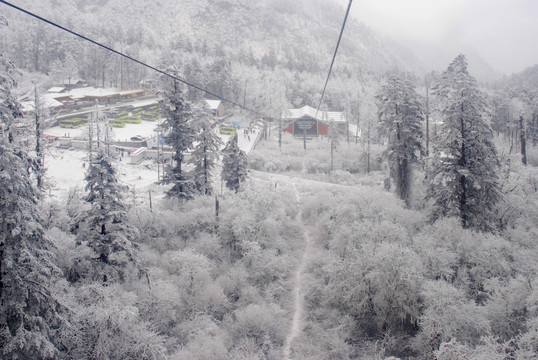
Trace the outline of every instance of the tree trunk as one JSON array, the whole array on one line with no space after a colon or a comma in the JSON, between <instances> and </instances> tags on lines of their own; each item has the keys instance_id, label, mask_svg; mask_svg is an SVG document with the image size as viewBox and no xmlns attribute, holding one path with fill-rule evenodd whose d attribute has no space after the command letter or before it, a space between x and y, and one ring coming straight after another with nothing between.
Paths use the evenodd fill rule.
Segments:
<instances>
[{"instance_id":1,"label":"tree trunk","mask_svg":"<svg viewBox=\"0 0 538 360\"><path fill-rule=\"evenodd\" d=\"M334 171L333 170L333 168L334 160L333 162L334 156L334 147L332 139L330 144L331 148L331 152L330 153L331 157L330 168L330 172Z\"/></svg>"},{"instance_id":2,"label":"tree trunk","mask_svg":"<svg viewBox=\"0 0 538 360\"><path fill-rule=\"evenodd\" d=\"M520 136L522 163L527 166L527 160L526 143L524 125L524 121L523 116L520 116L520 122L519 120L520 130Z\"/></svg>"},{"instance_id":3,"label":"tree trunk","mask_svg":"<svg viewBox=\"0 0 538 360\"><path fill-rule=\"evenodd\" d=\"M358 144L359 127L360 123L360 103L358 103L357 112L357 122L356 135L355 133L356 139L355 144Z\"/></svg>"},{"instance_id":4,"label":"tree trunk","mask_svg":"<svg viewBox=\"0 0 538 360\"><path fill-rule=\"evenodd\" d=\"M282 141L282 115L280 115L279 124L279 149L281 149Z\"/></svg>"},{"instance_id":5,"label":"tree trunk","mask_svg":"<svg viewBox=\"0 0 538 360\"><path fill-rule=\"evenodd\" d=\"M370 123L368 123L367 134L367 174L371 173L370 172Z\"/></svg>"},{"instance_id":6,"label":"tree trunk","mask_svg":"<svg viewBox=\"0 0 538 360\"><path fill-rule=\"evenodd\" d=\"M304 127L303 130L303 145L305 151L307 149L306 144L306 127Z\"/></svg>"},{"instance_id":7,"label":"tree trunk","mask_svg":"<svg viewBox=\"0 0 538 360\"><path fill-rule=\"evenodd\" d=\"M426 123L426 132L425 136L426 140L425 157L429 157L429 90L427 87L426 92L426 115L425 119Z\"/></svg>"}]
</instances>

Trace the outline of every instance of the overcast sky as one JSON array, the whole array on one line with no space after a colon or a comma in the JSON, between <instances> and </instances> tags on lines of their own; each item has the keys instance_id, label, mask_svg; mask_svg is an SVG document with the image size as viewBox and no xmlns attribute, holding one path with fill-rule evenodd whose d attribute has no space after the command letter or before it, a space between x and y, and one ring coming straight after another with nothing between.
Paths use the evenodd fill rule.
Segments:
<instances>
[{"instance_id":1,"label":"overcast sky","mask_svg":"<svg viewBox=\"0 0 538 360\"><path fill-rule=\"evenodd\" d=\"M353 0L351 15L375 30L394 39L427 42L447 47L456 55L470 48L475 50L495 69L508 75L538 63L538 0ZM348 0L335 0L347 8Z\"/></svg>"}]
</instances>

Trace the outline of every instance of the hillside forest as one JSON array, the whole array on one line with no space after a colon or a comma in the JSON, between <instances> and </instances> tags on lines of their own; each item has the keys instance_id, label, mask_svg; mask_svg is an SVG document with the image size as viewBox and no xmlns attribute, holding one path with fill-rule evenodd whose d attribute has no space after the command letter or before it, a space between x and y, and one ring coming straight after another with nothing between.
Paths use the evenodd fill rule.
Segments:
<instances>
[{"instance_id":1,"label":"hillside forest","mask_svg":"<svg viewBox=\"0 0 538 360\"><path fill-rule=\"evenodd\" d=\"M331 1L237 0L130 1L128 7L123 0L19 0L14 4L197 85L197 89L172 80L0 3L0 308L0 358L7 359L423 359L530 360L538 355L538 64L512 76L497 77L481 62L457 53L440 69L433 68L410 51L350 18L322 106L342 113L358 133L330 130L327 136L305 139L282 132L281 116L287 109L318 105L345 9ZM163 140L173 151L173 161L146 201L136 201L136 190L125 185L104 137L97 134L108 125L100 117L88 131L84 182L56 198L46 190L51 183L43 157L69 150L47 148L42 140L41 113L22 114L19 97L44 91L52 86L82 81L95 87L145 88L158 94ZM237 135L224 141L214 133L211 116L198 105L208 96L200 88L265 115L256 147L248 154L239 147ZM233 115L254 121L259 115L230 105ZM21 136L21 123L32 129L32 137Z\"/></svg>"}]
</instances>

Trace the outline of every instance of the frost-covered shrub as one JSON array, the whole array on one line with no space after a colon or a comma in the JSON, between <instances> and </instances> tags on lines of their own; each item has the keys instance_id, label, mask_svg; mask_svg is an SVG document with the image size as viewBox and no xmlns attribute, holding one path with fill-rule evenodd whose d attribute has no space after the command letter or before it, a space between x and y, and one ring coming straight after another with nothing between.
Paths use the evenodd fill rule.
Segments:
<instances>
[{"instance_id":1,"label":"frost-covered shrub","mask_svg":"<svg viewBox=\"0 0 538 360\"><path fill-rule=\"evenodd\" d=\"M263 149L259 149L249 154L249 167L254 170L276 173L297 172L302 170L302 154L283 152L277 149L271 149L269 145L264 145Z\"/></svg>"},{"instance_id":2,"label":"frost-covered shrub","mask_svg":"<svg viewBox=\"0 0 538 360\"><path fill-rule=\"evenodd\" d=\"M233 317L229 317L224 320L224 326L229 329L230 334L234 339L247 338L253 340L258 347L268 346L271 349L275 349L279 350L283 344L287 329L284 320L284 310L275 304L250 304L243 308L236 311Z\"/></svg>"},{"instance_id":3,"label":"frost-covered shrub","mask_svg":"<svg viewBox=\"0 0 538 360\"><path fill-rule=\"evenodd\" d=\"M353 185L355 182L355 177L348 172L343 170L335 170L331 172L330 172L328 176L329 182L337 184L348 185Z\"/></svg>"},{"instance_id":4,"label":"frost-covered shrub","mask_svg":"<svg viewBox=\"0 0 538 360\"><path fill-rule=\"evenodd\" d=\"M170 358L175 359L209 360L219 360L229 358L229 351L226 346L227 340L225 335L222 330L219 329L217 325L213 323L214 326L206 328L196 322L189 337L190 341L175 352Z\"/></svg>"},{"instance_id":5,"label":"frost-covered shrub","mask_svg":"<svg viewBox=\"0 0 538 360\"><path fill-rule=\"evenodd\" d=\"M538 147L533 147L527 146L527 161L528 165L535 166L533 167L538 167Z\"/></svg>"},{"instance_id":6,"label":"frost-covered shrub","mask_svg":"<svg viewBox=\"0 0 538 360\"><path fill-rule=\"evenodd\" d=\"M320 173L325 174L329 173L330 169L330 156L328 152L312 151L312 153L308 152L305 161L305 166L308 173L313 174L318 174Z\"/></svg>"},{"instance_id":7,"label":"frost-covered shrub","mask_svg":"<svg viewBox=\"0 0 538 360\"><path fill-rule=\"evenodd\" d=\"M525 329L526 321L528 314L527 302L531 292L529 281L522 276L517 277L508 279L503 281L496 278L492 279L486 283L486 290L489 294L489 298L486 306L487 316L491 323L492 335L496 336L505 341L509 339L514 338Z\"/></svg>"},{"instance_id":8,"label":"frost-covered shrub","mask_svg":"<svg viewBox=\"0 0 538 360\"><path fill-rule=\"evenodd\" d=\"M538 352L538 316L535 316L529 319L527 323L527 331L518 337L518 348L516 354L517 359L526 360L536 359Z\"/></svg>"},{"instance_id":9,"label":"frost-covered shrub","mask_svg":"<svg viewBox=\"0 0 538 360\"><path fill-rule=\"evenodd\" d=\"M248 157L249 164L249 168L253 170L261 171L265 171L265 158L261 153L257 152L253 151L255 152L250 153Z\"/></svg>"},{"instance_id":10,"label":"frost-covered shrub","mask_svg":"<svg viewBox=\"0 0 538 360\"><path fill-rule=\"evenodd\" d=\"M437 350L442 343L451 341L451 339L456 339L463 344L472 345L476 345L479 343L481 336L489 334L490 324L486 318L486 314L484 308L478 306L466 296L465 292L442 280L435 281L429 280L422 285L421 296L424 306L419 319L420 331L415 340L415 347L421 352L428 352Z\"/></svg>"},{"instance_id":11,"label":"frost-covered shrub","mask_svg":"<svg viewBox=\"0 0 538 360\"><path fill-rule=\"evenodd\" d=\"M137 305L138 298L135 294L125 291L117 284L104 287L99 284L91 284L78 287L73 298L67 298L73 311L72 321L72 327L63 332L64 344L69 358L78 359L166 359L166 350L164 344L165 339L150 329L150 325L142 320Z\"/></svg>"}]
</instances>

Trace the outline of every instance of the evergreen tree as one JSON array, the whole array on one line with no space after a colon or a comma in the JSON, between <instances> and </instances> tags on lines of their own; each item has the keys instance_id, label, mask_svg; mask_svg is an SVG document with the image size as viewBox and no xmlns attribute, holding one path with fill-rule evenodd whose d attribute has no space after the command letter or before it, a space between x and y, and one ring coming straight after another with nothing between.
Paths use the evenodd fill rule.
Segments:
<instances>
[{"instance_id":1,"label":"evergreen tree","mask_svg":"<svg viewBox=\"0 0 538 360\"><path fill-rule=\"evenodd\" d=\"M212 131L211 125L206 117L200 119L200 131L198 135L198 142L192 154L191 162L195 165L194 174L194 180L198 191L205 195L211 195L213 191L211 182L212 176L211 171L215 166L219 157L218 153L224 143L219 136Z\"/></svg>"},{"instance_id":2,"label":"evergreen tree","mask_svg":"<svg viewBox=\"0 0 538 360\"><path fill-rule=\"evenodd\" d=\"M223 166L221 174L222 179L226 182L226 186L231 190L238 192L241 184L248 178L248 160L245 152L239 149L237 134L229 139L223 151Z\"/></svg>"},{"instance_id":3,"label":"evergreen tree","mask_svg":"<svg viewBox=\"0 0 538 360\"><path fill-rule=\"evenodd\" d=\"M468 73L466 58L460 54L449 66L434 89L436 94L442 98L442 113L444 125L437 137L433 164L427 176L429 183L428 196L435 201L432 216L434 220L444 216L455 216L460 218L464 228L472 228L482 230L491 230L494 226L494 221L496 205L501 198L496 170L499 165L493 140L493 134L484 117L486 107L484 97L477 87L475 79Z\"/></svg>"},{"instance_id":4,"label":"evergreen tree","mask_svg":"<svg viewBox=\"0 0 538 360\"><path fill-rule=\"evenodd\" d=\"M59 349L55 336L60 328L67 324L64 318L65 310L51 289L55 279L62 275L53 262L54 245L44 234L41 218L37 208L38 198L38 191L32 180L36 176L37 164L16 141L12 127L22 116L18 105L11 92L14 81L11 75L14 67L0 56L0 126L2 130L0 137L0 324L0 357L6 359L50 359L59 357Z\"/></svg>"},{"instance_id":5,"label":"evergreen tree","mask_svg":"<svg viewBox=\"0 0 538 360\"><path fill-rule=\"evenodd\" d=\"M92 207L83 216L84 220L79 226L79 231L77 235L77 244L86 245L94 252L86 257L79 259L73 268L69 277L72 282L84 278L106 282L114 280L123 280L127 265L136 263L135 247L132 241L137 235L137 231L128 221L125 207L122 201L122 195L126 190L125 186L120 185L116 177L116 171L112 166L110 158L102 152L93 155L85 178L87 182L86 189L88 193L86 200Z\"/></svg>"},{"instance_id":6,"label":"evergreen tree","mask_svg":"<svg viewBox=\"0 0 538 360\"><path fill-rule=\"evenodd\" d=\"M388 140L388 145L384 154L388 160L390 171L390 175L394 182L398 196L409 206L412 175L412 167L418 164L420 156L423 152L422 140L423 134L421 127L421 122L423 118L419 97L415 90L415 86L410 79L397 74L390 77L387 82L376 96L380 124L379 128L380 134L387 136Z\"/></svg>"},{"instance_id":7,"label":"evergreen tree","mask_svg":"<svg viewBox=\"0 0 538 360\"><path fill-rule=\"evenodd\" d=\"M181 96L181 92L174 82L174 89L167 94L165 100L161 101L160 105L165 118L164 122L160 125L164 134L164 143L171 146L175 153L173 157L174 164L164 176L161 182L164 184L173 184L172 188L167 191L167 197L175 197L182 200L188 200L193 198L193 195L196 191L196 186L190 174L183 169L185 153L192 148L196 137L196 131L193 124L194 114L189 103Z\"/></svg>"}]
</instances>

